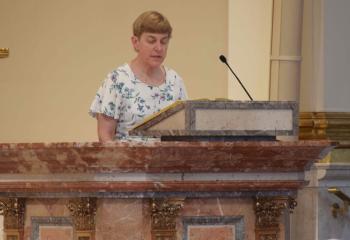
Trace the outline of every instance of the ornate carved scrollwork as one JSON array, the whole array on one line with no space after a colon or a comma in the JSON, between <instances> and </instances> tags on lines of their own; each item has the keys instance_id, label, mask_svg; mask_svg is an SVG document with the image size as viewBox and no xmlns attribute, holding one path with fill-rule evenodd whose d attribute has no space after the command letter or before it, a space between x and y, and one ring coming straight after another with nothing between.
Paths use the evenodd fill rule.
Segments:
<instances>
[{"instance_id":1,"label":"ornate carved scrollwork","mask_svg":"<svg viewBox=\"0 0 350 240\"><path fill-rule=\"evenodd\" d=\"M25 199L21 198L8 198L6 199L0 199L0 214L5 216L4 217L4 229L7 230L7 229L16 230L22 231L24 226L24 221L25 203Z\"/></svg>"},{"instance_id":2,"label":"ornate carved scrollwork","mask_svg":"<svg viewBox=\"0 0 350 240\"><path fill-rule=\"evenodd\" d=\"M73 220L74 226L76 231L90 231L94 232L95 230L95 226L96 204L96 198L81 198L77 199L74 199L70 200L68 206L67 206L70 211L73 218Z\"/></svg>"},{"instance_id":3,"label":"ornate carved scrollwork","mask_svg":"<svg viewBox=\"0 0 350 240\"><path fill-rule=\"evenodd\" d=\"M183 207L184 199L153 199L151 203L152 237L152 239L157 240L161 240L165 239L170 240L176 239L176 220L178 216L180 211Z\"/></svg>"},{"instance_id":4,"label":"ornate carved scrollwork","mask_svg":"<svg viewBox=\"0 0 350 240\"><path fill-rule=\"evenodd\" d=\"M287 201L287 205L288 203L287 208L288 208L290 213L293 213L293 211L297 205L297 202L294 198L290 197L289 197Z\"/></svg>"},{"instance_id":5,"label":"ornate carved scrollwork","mask_svg":"<svg viewBox=\"0 0 350 240\"><path fill-rule=\"evenodd\" d=\"M276 198L268 197L257 197L255 200L256 227L256 239L261 240L277 240L278 238L280 217L282 214L284 209L289 209L291 213L293 209L297 206L297 202L293 198L289 197Z\"/></svg>"}]
</instances>

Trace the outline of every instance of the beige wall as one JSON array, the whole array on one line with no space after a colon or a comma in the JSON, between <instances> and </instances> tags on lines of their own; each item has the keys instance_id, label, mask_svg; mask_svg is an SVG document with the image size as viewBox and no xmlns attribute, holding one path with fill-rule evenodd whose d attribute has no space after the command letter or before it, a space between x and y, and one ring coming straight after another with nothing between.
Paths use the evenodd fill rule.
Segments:
<instances>
[{"instance_id":1,"label":"beige wall","mask_svg":"<svg viewBox=\"0 0 350 240\"><path fill-rule=\"evenodd\" d=\"M254 100L269 100L270 59L271 43L272 5L273 0L229 0L229 50L228 60L232 68L238 76ZM250 100L230 71L229 73L228 84L228 95L230 99L239 100Z\"/></svg>"},{"instance_id":2,"label":"beige wall","mask_svg":"<svg viewBox=\"0 0 350 240\"><path fill-rule=\"evenodd\" d=\"M172 1L155 0L151 1L129 0L131 1L111 0L96 1L76 0L49 1L45 0L11 1L0 0L1 7L0 24L0 47L10 47L10 58L0 59L0 106L1 110L0 131L0 142L40 142L73 141L96 141L95 121L86 114L99 85L107 73L117 66L133 58L134 53L130 45L131 23L138 14L146 10L153 9L163 12L170 20L174 28L174 36L171 43L166 64L176 69L184 79L191 98L204 98L227 97L227 73L218 61L218 56L222 53L227 54L227 32L228 4L227 0L214 1L210 0Z\"/></svg>"}]
</instances>

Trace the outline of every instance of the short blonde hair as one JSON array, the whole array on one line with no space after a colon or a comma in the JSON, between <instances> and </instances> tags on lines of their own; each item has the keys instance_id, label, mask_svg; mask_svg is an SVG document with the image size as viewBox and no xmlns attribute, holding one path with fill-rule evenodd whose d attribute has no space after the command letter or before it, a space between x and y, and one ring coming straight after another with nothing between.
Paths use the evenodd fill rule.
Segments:
<instances>
[{"instance_id":1,"label":"short blonde hair","mask_svg":"<svg viewBox=\"0 0 350 240\"><path fill-rule=\"evenodd\" d=\"M172 28L167 18L160 13L156 11L147 11L143 13L134 21L133 26L133 35L139 38L144 32L155 33L164 33L168 34L169 38L171 37L172 29Z\"/></svg>"}]
</instances>

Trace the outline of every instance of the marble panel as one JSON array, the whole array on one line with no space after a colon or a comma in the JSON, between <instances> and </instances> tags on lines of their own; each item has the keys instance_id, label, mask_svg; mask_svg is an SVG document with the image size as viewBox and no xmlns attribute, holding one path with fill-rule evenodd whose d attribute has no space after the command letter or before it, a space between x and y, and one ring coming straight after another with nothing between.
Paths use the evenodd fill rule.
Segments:
<instances>
[{"instance_id":1,"label":"marble panel","mask_svg":"<svg viewBox=\"0 0 350 240\"><path fill-rule=\"evenodd\" d=\"M230 110L224 109L220 110L216 109L212 110L206 109L200 109L195 111L196 121L195 130L227 130L250 131L248 130L257 131L261 130L264 131L272 131L277 129L283 131L293 131L293 125L292 110L251 110L243 109L245 110L236 109ZM248 118L251 121L247 121Z\"/></svg>"},{"instance_id":2,"label":"marble panel","mask_svg":"<svg viewBox=\"0 0 350 240\"><path fill-rule=\"evenodd\" d=\"M138 240L142 239L147 240L151 239L150 233L151 231L150 227L149 200L135 199L100 199L98 202L98 208L96 216L96 240L109 240L113 239L124 240Z\"/></svg>"},{"instance_id":3,"label":"marble panel","mask_svg":"<svg viewBox=\"0 0 350 240\"><path fill-rule=\"evenodd\" d=\"M221 226L219 227L227 226L234 227L234 240L242 239L249 240L255 240L255 215L253 207L253 199L241 199L219 198L211 198L209 199L186 199L185 202L184 207L181 213L181 220L178 221L178 239L184 239L188 240L188 225L203 226ZM223 237L227 233L227 229L218 228L214 231L221 232Z\"/></svg>"},{"instance_id":4,"label":"marble panel","mask_svg":"<svg viewBox=\"0 0 350 240\"><path fill-rule=\"evenodd\" d=\"M73 227L71 226L43 226L39 227L39 240L73 240Z\"/></svg>"},{"instance_id":5,"label":"marble panel","mask_svg":"<svg viewBox=\"0 0 350 240\"><path fill-rule=\"evenodd\" d=\"M31 235L31 240L63 240L61 239L69 240L73 240L74 236L73 229L73 225L71 219L66 217L31 217L32 230ZM27 239L25 235L24 239Z\"/></svg>"},{"instance_id":6,"label":"marble panel","mask_svg":"<svg viewBox=\"0 0 350 240\"><path fill-rule=\"evenodd\" d=\"M29 239L30 235L33 240L33 233L36 237L34 239L38 239L39 235L39 226L72 226L72 224L69 211L66 205L68 203L68 199L42 198L37 199L27 199L26 202L25 218L24 227L24 239Z\"/></svg>"},{"instance_id":7,"label":"marble panel","mask_svg":"<svg viewBox=\"0 0 350 240\"><path fill-rule=\"evenodd\" d=\"M235 234L235 227L233 226L221 226L210 225L206 226L189 226L188 228L188 232L187 239L190 240L234 240L236 239Z\"/></svg>"}]
</instances>

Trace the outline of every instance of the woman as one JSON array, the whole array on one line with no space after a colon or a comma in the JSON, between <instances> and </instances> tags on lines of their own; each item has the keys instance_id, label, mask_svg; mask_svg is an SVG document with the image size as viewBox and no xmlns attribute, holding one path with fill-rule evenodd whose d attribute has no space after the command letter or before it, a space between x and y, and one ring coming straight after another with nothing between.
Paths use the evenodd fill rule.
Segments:
<instances>
[{"instance_id":1,"label":"woman","mask_svg":"<svg viewBox=\"0 0 350 240\"><path fill-rule=\"evenodd\" d=\"M90 114L97 118L97 126L99 141L103 142L126 138L128 137L128 131L147 116L159 111L163 108L177 100L183 100L187 98L185 87L180 76L173 70L163 66L162 64L166 56L172 29L167 19L161 14L155 11L147 11L139 16L135 21L133 25L133 34L131 41L137 55L132 61L121 66L109 73L103 84L99 89L93 102L90 108Z\"/></svg>"}]
</instances>

